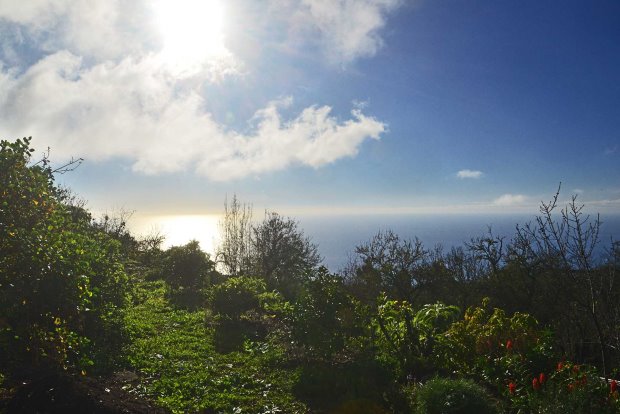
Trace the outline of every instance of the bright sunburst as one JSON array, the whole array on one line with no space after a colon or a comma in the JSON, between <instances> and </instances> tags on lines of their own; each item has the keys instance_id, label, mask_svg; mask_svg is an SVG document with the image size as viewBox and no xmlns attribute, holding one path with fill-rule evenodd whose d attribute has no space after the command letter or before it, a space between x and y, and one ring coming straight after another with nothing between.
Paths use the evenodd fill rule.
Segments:
<instances>
[{"instance_id":1,"label":"bright sunburst","mask_svg":"<svg viewBox=\"0 0 620 414\"><path fill-rule=\"evenodd\" d=\"M163 48L162 55L167 63L183 69L198 65L207 59L222 57L228 53L223 41L224 19L224 8L221 0L157 0L155 4L155 11L158 27L163 39Z\"/></svg>"}]
</instances>

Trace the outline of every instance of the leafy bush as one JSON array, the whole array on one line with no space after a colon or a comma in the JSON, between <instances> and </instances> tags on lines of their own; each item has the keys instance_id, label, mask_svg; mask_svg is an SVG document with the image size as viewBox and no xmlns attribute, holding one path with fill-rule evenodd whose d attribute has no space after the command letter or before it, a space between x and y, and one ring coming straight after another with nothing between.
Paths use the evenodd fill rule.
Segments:
<instances>
[{"instance_id":1,"label":"leafy bush","mask_svg":"<svg viewBox=\"0 0 620 414\"><path fill-rule=\"evenodd\" d=\"M244 340L263 340L267 333L267 328L263 317L264 313L261 307L264 298L270 304L277 302L277 296L267 294L264 280L256 278L244 277L231 277L222 283L214 286L210 293L210 306L216 317L215 343L218 351L227 352L241 349Z\"/></svg>"},{"instance_id":2,"label":"leafy bush","mask_svg":"<svg viewBox=\"0 0 620 414\"><path fill-rule=\"evenodd\" d=\"M21 369L48 366L58 367L89 366L95 361L101 365L112 360L117 354L122 341L122 324L119 311L124 305L127 278L120 260L119 244L91 225L89 213L77 217L62 202L62 193L54 184L53 172L46 158L35 164L30 164L33 149L29 148L29 138L11 143L3 140L0 144L0 313L0 347L3 351L0 358L0 368L10 365L9 369Z\"/></svg>"},{"instance_id":3,"label":"leafy bush","mask_svg":"<svg viewBox=\"0 0 620 414\"><path fill-rule=\"evenodd\" d=\"M192 308L196 308L202 305L204 300L203 289L207 287L216 272L214 262L210 260L209 255L201 250L199 244L195 239L183 246L174 246L168 249L164 255L163 274L171 289L171 299L175 304Z\"/></svg>"},{"instance_id":4,"label":"leafy bush","mask_svg":"<svg viewBox=\"0 0 620 414\"><path fill-rule=\"evenodd\" d=\"M496 406L485 389L470 380L458 379L434 378L415 390L415 414L489 414L498 412Z\"/></svg>"},{"instance_id":5,"label":"leafy bush","mask_svg":"<svg viewBox=\"0 0 620 414\"><path fill-rule=\"evenodd\" d=\"M212 311L217 315L223 316L232 319L239 319L242 314L254 309L258 309L260 302L258 296L266 292L266 286L264 280L256 278L246 277L231 277L222 283L213 287L210 294L210 303Z\"/></svg>"},{"instance_id":6,"label":"leafy bush","mask_svg":"<svg viewBox=\"0 0 620 414\"><path fill-rule=\"evenodd\" d=\"M512 381L526 382L539 373L548 371L555 358L551 345L550 333L540 329L536 320L529 315L517 312L509 318L502 309L490 309L486 299L481 307L472 307L467 310L463 320L453 323L447 331L438 337L437 349L438 363L451 372L470 377L495 389L499 393L505 390L507 384Z\"/></svg>"},{"instance_id":7,"label":"leafy bush","mask_svg":"<svg viewBox=\"0 0 620 414\"><path fill-rule=\"evenodd\" d=\"M409 302L405 301L388 300L385 294L379 297L377 309L372 321L372 328L375 334L375 342L378 357L394 366L399 377L411 376L421 378L435 371L433 356L437 336L448 328L450 324L459 315L460 311L456 306L449 306L439 303L426 305L416 313Z\"/></svg>"},{"instance_id":8,"label":"leafy bush","mask_svg":"<svg viewBox=\"0 0 620 414\"><path fill-rule=\"evenodd\" d=\"M324 269L317 272L314 278L306 282L299 297L293 306L293 310L290 316L290 322L293 342L304 348L310 357L326 358L344 349L349 338L362 333L360 310L354 299L347 294L341 277L329 274Z\"/></svg>"}]
</instances>

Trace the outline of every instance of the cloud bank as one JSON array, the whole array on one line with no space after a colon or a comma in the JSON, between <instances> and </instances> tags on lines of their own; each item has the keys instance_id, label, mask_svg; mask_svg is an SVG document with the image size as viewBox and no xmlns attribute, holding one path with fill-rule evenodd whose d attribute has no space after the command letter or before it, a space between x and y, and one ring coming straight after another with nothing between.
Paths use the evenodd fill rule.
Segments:
<instances>
[{"instance_id":1,"label":"cloud bank","mask_svg":"<svg viewBox=\"0 0 620 414\"><path fill-rule=\"evenodd\" d=\"M91 160L125 159L135 171L151 175L189 170L217 181L236 179L278 171L297 165L317 168L357 154L362 142L380 138L388 129L384 123L355 109L344 119L333 116L331 106L314 105L291 112L292 98L275 100L258 109L244 132L235 131L217 122L208 108L208 85L226 78L234 80L242 75L238 69L243 64L231 55L205 60L189 71L181 72L167 64L160 55L161 42L148 19L148 1L33 0L28 2L0 2L0 34L4 38L0 52L0 126L3 139L32 135L36 146L50 146L56 157L81 156ZM374 54L381 43L376 31L384 25L384 14L398 3L392 0L355 2L343 1L332 3L309 0L295 3L297 8L310 10L311 22L330 39L329 47L345 61Z\"/></svg>"}]
</instances>

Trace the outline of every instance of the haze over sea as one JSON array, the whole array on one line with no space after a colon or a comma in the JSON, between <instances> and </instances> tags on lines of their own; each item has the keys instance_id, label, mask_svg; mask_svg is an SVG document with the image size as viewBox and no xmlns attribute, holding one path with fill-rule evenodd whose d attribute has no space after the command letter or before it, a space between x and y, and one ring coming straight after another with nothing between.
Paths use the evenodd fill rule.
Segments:
<instances>
[{"instance_id":1,"label":"haze over sea","mask_svg":"<svg viewBox=\"0 0 620 414\"><path fill-rule=\"evenodd\" d=\"M440 243L446 251L452 247L461 246L475 237L486 235L490 226L494 235L503 236L508 240L514 236L517 223L521 225L533 221L534 215L494 214L376 214L372 215L364 214L335 215L322 214L293 216L299 222L299 226L312 241L317 244L325 265L333 272L341 270L348 262L356 246L368 241L380 231L391 230L404 239L412 239L416 237L421 240L426 248L430 249ZM217 222L221 216L215 215L189 215L187 216L164 216L136 217L131 227L139 233L147 233L151 230L157 230L166 235L165 247L182 244L192 239L199 240L202 248L213 256L219 238ZM601 215L600 243L598 249L599 254L610 246L610 240L620 240L620 215L608 215Z\"/></svg>"}]
</instances>

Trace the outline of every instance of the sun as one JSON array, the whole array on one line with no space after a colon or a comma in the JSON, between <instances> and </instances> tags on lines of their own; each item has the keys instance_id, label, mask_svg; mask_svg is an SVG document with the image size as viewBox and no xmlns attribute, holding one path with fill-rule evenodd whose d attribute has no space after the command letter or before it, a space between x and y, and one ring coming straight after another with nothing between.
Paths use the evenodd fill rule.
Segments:
<instances>
[{"instance_id":1,"label":"sun","mask_svg":"<svg viewBox=\"0 0 620 414\"><path fill-rule=\"evenodd\" d=\"M165 61L174 66L181 68L188 68L199 65L208 59L221 57L225 56L228 52L224 44L224 34L225 10L221 0L155 0L155 12L156 24L161 36L163 48L161 54Z\"/></svg>"}]
</instances>

